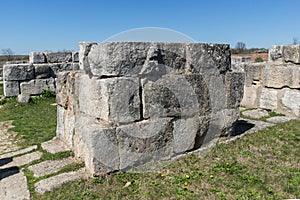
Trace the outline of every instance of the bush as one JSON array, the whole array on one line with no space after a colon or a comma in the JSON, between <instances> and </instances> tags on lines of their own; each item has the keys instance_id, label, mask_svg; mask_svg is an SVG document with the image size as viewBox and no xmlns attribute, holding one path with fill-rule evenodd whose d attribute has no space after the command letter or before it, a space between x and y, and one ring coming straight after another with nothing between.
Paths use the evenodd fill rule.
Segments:
<instances>
[{"instance_id":1,"label":"bush","mask_svg":"<svg viewBox=\"0 0 300 200\"><path fill-rule=\"evenodd\" d=\"M42 97L47 97L45 98L54 97L56 96L56 93L54 91L50 90L43 90L41 94Z\"/></svg>"},{"instance_id":2,"label":"bush","mask_svg":"<svg viewBox=\"0 0 300 200\"><path fill-rule=\"evenodd\" d=\"M259 57L258 56L255 60L255 62L263 62L264 61L263 58Z\"/></svg>"}]
</instances>

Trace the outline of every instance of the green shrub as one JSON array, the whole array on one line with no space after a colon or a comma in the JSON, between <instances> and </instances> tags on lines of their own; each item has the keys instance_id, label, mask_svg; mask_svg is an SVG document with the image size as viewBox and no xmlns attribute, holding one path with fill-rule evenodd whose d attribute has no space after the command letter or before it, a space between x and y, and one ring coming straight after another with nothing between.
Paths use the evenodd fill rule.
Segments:
<instances>
[{"instance_id":1,"label":"green shrub","mask_svg":"<svg viewBox=\"0 0 300 200\"><path fill-rule=\"evenodd\" d=\"M263 62L264 61L263 58L259 57L258 56L255 60L255 62Z\"/></svg>"},{"instance_id":2,"label":"green shrub","mask_svg":"<svg viewBox=\"0 0 300 200\"><path fill-rule=\"evenodd\" d=\"M42 97L47 97L45 98L54 97L56 96L56 93L54 91L50 90L43 90L41 94Z\"/></svg>"}]
</instances>

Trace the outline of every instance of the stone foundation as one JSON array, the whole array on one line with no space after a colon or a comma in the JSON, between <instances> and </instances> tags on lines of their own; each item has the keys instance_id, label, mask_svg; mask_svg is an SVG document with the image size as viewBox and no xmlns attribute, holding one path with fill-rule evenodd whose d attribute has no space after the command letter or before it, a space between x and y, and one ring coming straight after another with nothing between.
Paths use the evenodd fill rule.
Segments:
<instances>
[{"instance_id":1,"label":"stone foundation","mask_svg":"<svg viewBox=\"0 0 300 200\"><path fill-rule=\"evenodd\" d=\"M241 64L236 68L245 73L246 76L245 80L244 97L241 103L243 106L271 110L294 117L300 117L300 45L290 45L286 46L274 46L269 49L269 61L262 63L247 63Z\"/></svg>"},{"instance_id":2,"label":"stone foundation","mask_svg":"<svg viewBox=\"0 0 300 200\"><path fill-rule=\"evenodd\" d=\"M79 53L80 71L58 73L57 88L58 118L57 131L57 137L62 140L74 151L76 156L84 160L88 171L94 175L118 171L127 171L151 163L170 159L179 154L197 149L215 138L231 135L235 123L239 116L239 106L243 93L244 74L230 71L230 50L228 45L214 44L151 43L143 42L113 42L111 43L80 43Z\"/></svg>"},{"instance_id":3,"label":"stone foundation","mask_svg":"<svg viewBox=\"0 0 300 200\"><path fill-rule=\"evenodd\" d=\"M29 96L37 95L41 94L43 90L47 90L56 91L56 77L58 72L63 71L70 71L79 69L79 63L78 53L66 52L33 52L29 54L30 63L14 63L14 62L3 65L4 94L7 97L19 96L19 100L22 99L29 99Z\"/></svg>"}]
</instances>

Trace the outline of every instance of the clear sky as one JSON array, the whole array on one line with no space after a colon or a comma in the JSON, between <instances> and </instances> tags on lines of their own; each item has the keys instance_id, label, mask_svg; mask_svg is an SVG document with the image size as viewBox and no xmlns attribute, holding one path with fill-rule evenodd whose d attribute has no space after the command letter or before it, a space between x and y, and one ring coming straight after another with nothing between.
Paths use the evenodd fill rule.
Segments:
<instances>
[{"instance_id":1,"label":"clear sky","mask_svg":"<svg viewBox=\"0 0 300 200\"><path fill-rule=\"evenodd\" d=\"M247 48L258 47L266 48L275 44L291 44L294 37L300 38L300 0L175 0L61 0L0 0L0 49L10 48L17 54L27 54L31 51L44 51L49 50L54 51L66 49L71 50L78 50L77 45L79 41L102 42L113 35L133 28L152 27L159 27L171 29L184 33L198 42L227 43L234 47L240 41L245 43Z\"/></svg>"}]
</instances>

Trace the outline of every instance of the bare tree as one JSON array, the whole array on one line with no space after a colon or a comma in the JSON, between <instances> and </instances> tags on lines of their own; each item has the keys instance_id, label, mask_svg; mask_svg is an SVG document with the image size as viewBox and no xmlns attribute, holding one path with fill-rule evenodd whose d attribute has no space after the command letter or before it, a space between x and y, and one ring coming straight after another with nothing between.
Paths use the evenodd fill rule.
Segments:
<instances>
[{"instance_id":1,"label":"bare tree","mask_svg":"<svg viewBox=\"0 0 300 200\"><path fill-rule=\"evenodd\" d=\"M242 42L237 42L236 46L235 47L236 51L239 53L241 53L245 51L246 49L246 44Z\"/></svg>"},{"instance_id":2,"label":"bare tree","mask_svg":"<svg viewBox=\"0 0 300 200\"><path fill-rule=\"evenodd\" d=\"M4 48L6 49L2 49L1 52L3 56L6 56L8 61L10 61L12 56L14 55L14 52L9 48Z\"/></svg>"}]
</instances>

